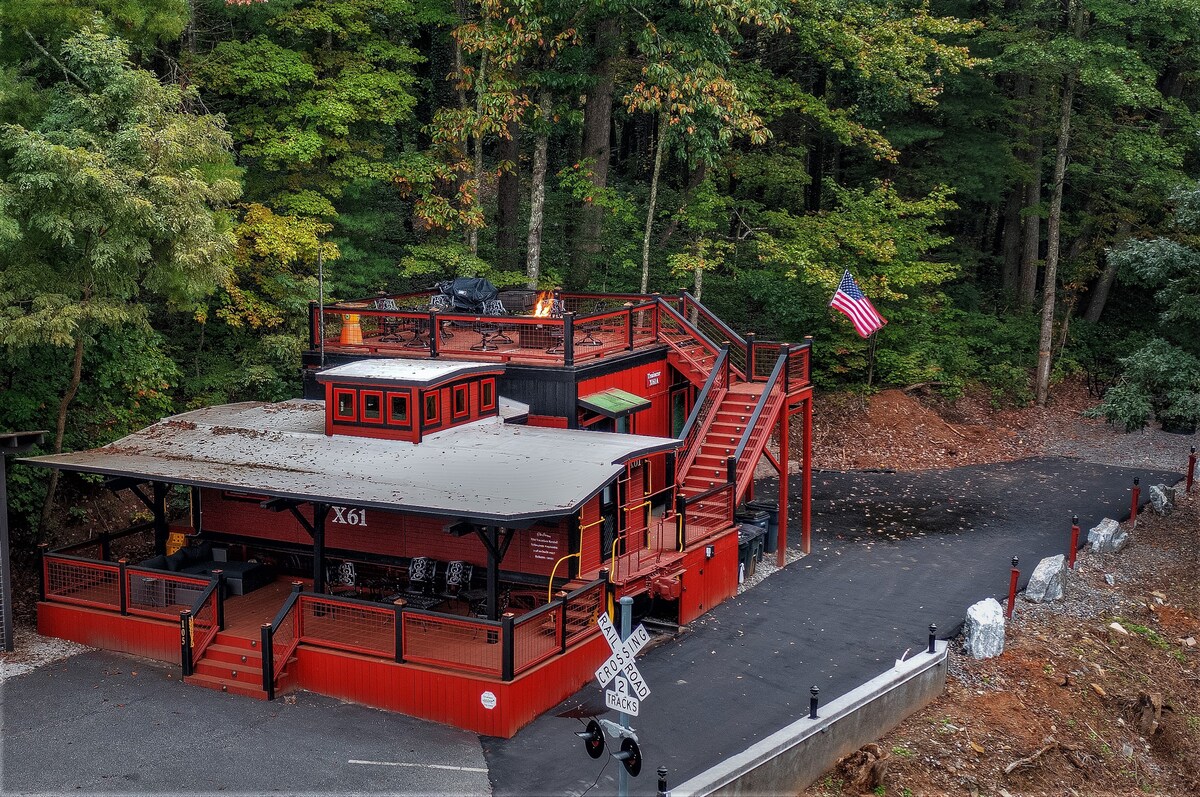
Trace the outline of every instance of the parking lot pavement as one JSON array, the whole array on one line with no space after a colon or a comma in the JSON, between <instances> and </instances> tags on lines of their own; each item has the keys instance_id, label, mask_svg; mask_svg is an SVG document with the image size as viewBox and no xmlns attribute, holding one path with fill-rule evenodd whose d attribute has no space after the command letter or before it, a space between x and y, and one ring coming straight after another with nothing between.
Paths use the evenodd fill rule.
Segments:
<instances>
[{"instance_id":1,"label":"parking lot pavement","mask_svg":"<svg viewBox=\"0 0 1200 797\"><path fill-rule=\"evenodd\" d=\"M478 736L449 727L305 693L269 703L181 684L177 667L118 654L90 651L7 680L3 686L3 743L0 794L355 794L486 795L491 792Z\"/></svg>"}]
</instances>

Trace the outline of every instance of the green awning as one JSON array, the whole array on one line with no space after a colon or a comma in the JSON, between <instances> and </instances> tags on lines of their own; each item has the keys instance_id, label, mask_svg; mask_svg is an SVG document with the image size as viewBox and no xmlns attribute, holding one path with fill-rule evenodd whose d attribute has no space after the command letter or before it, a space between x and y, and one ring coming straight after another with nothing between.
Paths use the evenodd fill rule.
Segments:
<instances>
[{"instance_id":1,"label":"green awning","mask_svg":"<svg viewBox=\"0 0 1200 797\"><path fill-rule=\"evenodd\" d=\"M582 397L578 400L578 404L586 409L612 419L616 419L630 415L650 407L651 403L649 400L616 388L612 388Z\"/></svg>"}]
</instances>

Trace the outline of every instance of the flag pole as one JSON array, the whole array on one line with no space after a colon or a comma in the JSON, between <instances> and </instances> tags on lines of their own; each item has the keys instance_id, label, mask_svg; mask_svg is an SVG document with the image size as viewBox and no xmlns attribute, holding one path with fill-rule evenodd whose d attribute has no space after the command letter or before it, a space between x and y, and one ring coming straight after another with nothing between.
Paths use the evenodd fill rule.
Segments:
<instances>
[{"instance_id":1,"label":"flag pole","mask_svg":"<svg viewBox=\"0 0 1200 797\"><path fill-rule=\"evenodd\" d=\"M868 378L866 387L869 392L872 385L873 379L873 373L879 329L871 333L870 340L868 366Z\"/></svg>"}]
</instances>

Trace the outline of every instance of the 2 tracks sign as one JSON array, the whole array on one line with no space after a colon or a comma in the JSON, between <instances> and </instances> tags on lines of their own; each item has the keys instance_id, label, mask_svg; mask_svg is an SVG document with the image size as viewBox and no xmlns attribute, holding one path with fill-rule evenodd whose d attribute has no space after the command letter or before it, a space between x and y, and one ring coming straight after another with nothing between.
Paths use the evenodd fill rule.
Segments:
<instances>
[{"instance_id":1,"label":"2 tracks sign","mask_svg":"<svg viewBox=\"0 0 1200 797\"><path fill-rule=\"evenodd\" d=\"M605 690L605 701L608 708L634 716L639 716L640 704L651 692L635 662L636 654L649 642L650 636L643 625L638 625L623 642L607 614L602 612L598 617L598 624L612 651L611 656L595 671L595 677L602 688L612 683L614 688Z\"/></svg>"}]
</instances>

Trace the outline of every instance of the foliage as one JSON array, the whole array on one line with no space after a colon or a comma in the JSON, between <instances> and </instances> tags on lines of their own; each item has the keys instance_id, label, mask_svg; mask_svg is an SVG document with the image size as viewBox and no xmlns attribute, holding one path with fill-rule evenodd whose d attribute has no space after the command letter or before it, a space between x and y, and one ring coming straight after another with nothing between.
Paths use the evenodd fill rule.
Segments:
<instances>
[{"instance_id":1,"label":"foliage","mask_svg":"<svg viewBox=\"0 0 1200 797\"><path fill-rule=\"evenodd\" d=\"M1200 421L1200 359L1162 339L1155 339L1121 361L1125 369L1121 381L1106 393L1104 401L1089 412L1094 417L1104 416L1111 422L1122 424L1128 432L1146 426L1152 414L1168 430L1193 430Z\"/></svg>"}]
</instances>

